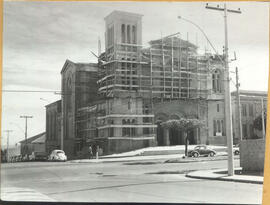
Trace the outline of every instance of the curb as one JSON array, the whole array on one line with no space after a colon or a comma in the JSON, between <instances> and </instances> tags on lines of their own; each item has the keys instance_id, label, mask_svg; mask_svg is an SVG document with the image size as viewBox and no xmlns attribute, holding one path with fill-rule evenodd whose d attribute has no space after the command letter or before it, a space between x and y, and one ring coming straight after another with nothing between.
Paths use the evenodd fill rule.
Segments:
<instances>
[{"instance_id":1,"label":"curb","mask_svg":"<svg viewBox=\"0 0 270 205\"><path fill-rule=\"evenodd\" d=\"M147 161L154 161L152 162L158 161L162 161L162 163L187 163L200 162L219 161L226 160L226 158L226 156L221 156L221 158L209 158L211 159L203 158L196 158L192 160L179 158L171 159L169 159L169 156L166 160L166 158L146 159L140 159L128 160L133 158L129 157L125 157L121 160L118 160L121 158L98 158L101 160L85 161L85 159L74 160L68 161L71 163L104 163L123 162L128 162ZM235 157L234 159L240 159L236 157ZM174 160L180 160L178 161L173 161ZM171 161L169 160L173 160Z\"/></svg>"},{"instance_id":2,"label":"curb","mask_svg":"<svg viewBox=\"0 0 270 205\"><path fill-rule=\"evenodd\" d=\"M186 177L200 179L217 180L222 181L226 181L235 182L246 183L259 184L263 184L263 181L244 179L230 178L226 178L229 176L214 176L212 177L208 176L210 177L204 176L193 175L191 174L197 172L195 171L196 172L191 172L185 175ZM212 173L214 173L213 171Z\"/></svg>"}]
</instances>

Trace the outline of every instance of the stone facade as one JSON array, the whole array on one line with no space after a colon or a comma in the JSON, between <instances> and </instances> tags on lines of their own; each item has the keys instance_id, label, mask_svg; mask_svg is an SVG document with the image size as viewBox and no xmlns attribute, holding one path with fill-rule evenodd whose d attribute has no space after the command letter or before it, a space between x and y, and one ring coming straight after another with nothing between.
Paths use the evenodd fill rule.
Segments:
<instances>
[{"instance_id":1,"label":"stone facade","mask_svg":"<svg viewBox=\"0 0 270 205\"><path fill-rule=\"evenodd\" d=\"M97 83L96 83L98 79L97 74L97 64L91 63L74 63L68 60L67 59L61 71L62 79L62 102L63 122L64 150L68 157L69 158L76 156L77 152L81 150L81 148L85 143L85 138L83 138L81 131L80 131L77 118L78 111L79 109L88 105L98 99L97 92Z\"/></svg>"}]
</instances>

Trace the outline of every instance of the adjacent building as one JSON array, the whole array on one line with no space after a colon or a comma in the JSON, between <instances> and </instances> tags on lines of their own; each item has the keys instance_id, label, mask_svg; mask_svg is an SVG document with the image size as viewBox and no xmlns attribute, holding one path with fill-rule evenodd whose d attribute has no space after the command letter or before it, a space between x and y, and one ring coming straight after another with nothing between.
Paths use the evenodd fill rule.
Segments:
<instances>
[{"instance_id":1,"label":"adjacent building","mask_svg":"<svg viewBox=\"0 0 270 205\"><path fill-rule=\"evenodd\" d=\"M60 149L61 143L61 127L62 113L61 109L62 105L61 106L62 101L60 100L57 101L52 103L45 106L46 108L46 143L45 141L46 146L46 150L47 154L50 154L52 150L56 149Z\"/></svg>"},{"instance_id":2,"label":"adjacent building","mask_svg":"<svg viewBox=\"0 0 270 205\"><path fill-rule=\"evenodd\" d=\"M32 152L45 152L46 150L45 145L46 133L44 132L39 134L38 134L27 139L23 140L19 142L20 144L21 151L20 152L22 156L28 155L28 156L32 154Z\"/></svg>"},{"instance_id":3,"label":"adjacent building","mask_svg":"<svg viewBox=\"0 0 270 205\"><path fill-rule=\"evenodd\" d=\"M243 140L248 139L260 139L264 138L263 135L263 131L254 128L254 121L257 117L261 117L262 115L262 110L265 115L265 113L267 109L267 92L265 91L254 91L240 90L239 95L240 93L240 106L241 112L242 132ZM240 137L239 130L240 130L238 120L239 122L239 117L237 116L238 110L236 95L237 94L236 92L232 92L232 96L231 100L232 100L233 125L233 131L234 143L239 143L239 135Z\"/></svg>"}]
</instances>

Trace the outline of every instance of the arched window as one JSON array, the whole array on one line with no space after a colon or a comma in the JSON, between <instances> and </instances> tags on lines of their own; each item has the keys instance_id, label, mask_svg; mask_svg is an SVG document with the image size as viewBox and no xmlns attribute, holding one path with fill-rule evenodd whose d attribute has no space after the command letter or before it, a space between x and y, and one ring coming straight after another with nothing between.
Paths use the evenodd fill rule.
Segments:
<instances>
[{"instance_id":1,"label":"arched window","mask_svg":"<svg viewBox=\"0 0 270 205\"><path fill-rule=\"evenodd\" d=\"M125 30L125 24L122 24L121 29L121 39L122 43L125 43L126 39L125 38L126 33Z\"/></svg>"},{"instance_id":2,"label":"arched window","mask_svg":"<svg viewBox=\"0 0 270 205\"><path fill-rule=\"evenodd\" d=\"M137 39L136 26L133 25L132 28L132 36L133 40L132 38L132 43L135 44L137 43Z\"/></svg>"},{"instance_id":3,"label":"arched window","mask_svg":"<svg viewBox=\"0 0 270 205\"><path fill-rule=\"evenodd\" d=\"M221 92L221 76L219 71L217 70L216 69L212 75L212 88L214 92Z\"/></svg>"},{"instance_id":4,"label":"arched window","mask_svg":"<svg viewBox=\"0 0 270 205\"><path fill-rule=\"evenodd\" d=\"M128 25L127 28L127 43L131 44L129 43L131 43L131 38L130 25Z\"/></svg>"},{"instance_id":5,"label":"arched window","mask_svg":"<svg viewBox=\"0 0 270 205\"><path fill-rule=\"evenodd\" d=\"M217 130L220 134L221 131L221 127L220 120L217 120Z\"/></svg>"}]
</instances>

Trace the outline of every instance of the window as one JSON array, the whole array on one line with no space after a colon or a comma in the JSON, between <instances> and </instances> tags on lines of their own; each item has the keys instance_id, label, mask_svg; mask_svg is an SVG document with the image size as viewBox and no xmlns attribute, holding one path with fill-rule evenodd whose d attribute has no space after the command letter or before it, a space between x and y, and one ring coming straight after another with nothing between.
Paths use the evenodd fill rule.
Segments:
<instances>
[{"instance_id":1,"label":"window","mask_svg":"<svg viewBox=\"0 0 270 205\"><path fill-rule=\"evenodd\" d=\"M222 119L216 119L218 120L213 120L213 136L223 136L225 135L225 131L224 120Z\"/></svg>"},{"instance_id":2,"label":"window","mask_svg":"<svg viewBox=\"0 0 270 205\"><path fill-rule=\"evenodd\" d=\"M125 34L126 36L125 29L125 24L122 24L121 29L121 39L122 43L125 43L126 39L125 41Z\"/></svg>"},{"instance_id":3,"label":"window","mask_svg":"<svg viewBox=\"0 0 270 205\"><path fill-rule=\"evenodd\" d=\"M131 38L130 25L128 25L127 28L127 43L131 44L129 43L131 43Z\"/></svg>"},{"instance_id":4,"label":"window","mask_svg":"<svg viewBox=\"0 0 270 205\"><path fill-rule=\"evenodd\" d=\"M126 136L127 134L126 128L124 126L122 129L122 136ZM126 124L126 120L124 118L122 121L122 125L125 125Z\"/></svg>"},{"instance_id":5,"label":"window","mask_svg":"<svg viewBox=\"0 0 270 205\"><path fill-rule=\"evenodd\" d=\"M216 120L214 120L213 123L213 136L216 136L217 129L216 128Z\"/></svg>"},{"instance_id":6,"label":"window","mask_svg":"<svg viewBox=\"0 0 270 205\"><path fill-rule=\"evenodd\" d=\"M133 39L132 40L133 44L136 44L137 40L137 35L136 28L133 24L132 29L132 37Z\"/></svg>"},{"instance_id":7,"label":"window","mask_svg":"<svg viewBox=\"0 0 270 205\"><path fill-rule=\"evenodd\" d=\"M242 124L242 128L243 138L246 139L248 138L247 133L247 124Z\"/></svg>"},{"instance_id":8,"label":"window","mask_svg":"<svg viewBox=\"0 0 270 205\"><path fill-rule=\"evenodd\" d=\"M253 116L253 104L249 104L249 116Z\"/></svg>"},{"instance_id":9,"label":"window","mask_svg":"<svg viewBox=\"0 0 270 205\"><path fill-rule=\"evenodd\" d=\"M241 109L242 107L242 116L247 116L247 105L246 104L242 104Z\"/></svg>"},{"instance_id":10,"label":"window","mask_svg":"<svg viewBox=\"0 0 270 205\"><path fill-rule=\"evenodd\" d=\"M221 86L220 81L221 83L220 74L220 73L217 69L212 75L212 88L214 92L221 92Z\"/></svg>"},{"instance_id":11,"label":"window","mask_svg":"<svg viewBox=\"0 0 270 205\"><path fill-rule=\"evenodd\" d=\"M113 137L114 133L114 129L115 128L111 127L109 129L109 137Z\"/></svg>"},{"instance_id":12,"label":"window","mask_svg":"<svg viewBox=\"0 0 270 205\"><path fill-rule=\"evenodd\" d=\"M219 104L217 104L217 112L219 112Z\"/></svg>"},{"instance_id":13,"label":"window","mask_svg":"<svg viewBox=\"0 0 270 205\"><path fill-rule=\"evenodd\" d=\"M217 132L221 133L219 132L221 132L221 127L220 122L221 121L217 120Z\"/></svg>"},{"instance_id":14,"label":"window","mask_svg":"<svg viewBox=\"0 0 270 205\"><path fill-rule=\"evenodd\" d=\"M128 104L128 108L130 111L131 107L131 103L129 99Z\"/></svg>"},{"instance_id":15,"label":"window","mask_svg":"<svg viewBox=\"0 0 270 205\"><path fill-rule=\"evenodd\" d=\"M143 134L150 134L150 132L149 128L143 128Z\"/></svg>"}]
</instances>

